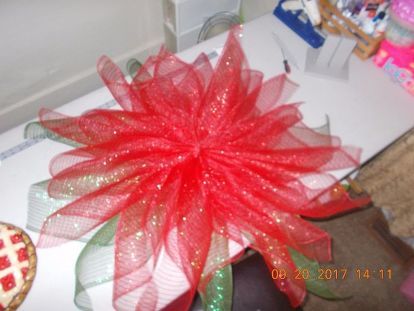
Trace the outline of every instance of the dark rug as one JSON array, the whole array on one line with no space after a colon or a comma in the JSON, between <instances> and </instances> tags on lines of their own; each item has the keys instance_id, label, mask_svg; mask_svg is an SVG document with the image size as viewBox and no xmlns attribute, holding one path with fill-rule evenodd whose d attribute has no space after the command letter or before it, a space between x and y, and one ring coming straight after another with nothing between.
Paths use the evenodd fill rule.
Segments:
<instances>
[{"instance_id":1,"label":"dark rug","mask_svg":"<svg viewBox=\"0 0 414 311\"><path fill-rule=\"evenodd\" d=\"M303 307L303 311L328 311L351 310L357 311L361 310L372 311L397 311L414 310L414 306L400 293L399 288L404 279L408 276L412 265L406 254L400 253L405 246L388 243L375 229L375 224L382 219L381 211L376 206L361 210L326 221L313 222L320 227L330 233L333 239L333 263L324 265L323 268L339 269L345 267L348 272L347 278L338 280L331 279L328 284L336 292L344 296L351 296L348 300L328 301L309 294L307 300ZM388 268L391 272L391 280L389 276ZM369 273L365 272L367 268ZM379 270L383 269L383 273Z\"/></svg>"}]
</instances>

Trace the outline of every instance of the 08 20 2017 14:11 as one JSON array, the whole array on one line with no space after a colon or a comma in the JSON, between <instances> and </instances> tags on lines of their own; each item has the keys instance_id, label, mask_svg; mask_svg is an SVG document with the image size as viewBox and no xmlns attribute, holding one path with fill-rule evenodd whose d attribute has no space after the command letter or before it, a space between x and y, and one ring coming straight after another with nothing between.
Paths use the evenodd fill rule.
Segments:
<instances>
[{"instance_id":1,"label":"08 20 2017 14:11","mask_svg":"<svg viewBox=\"0 0 414 311\"><path fill-rule=\"evenodd\" d=\"M304 268L299 268L290 273L286 270L282 268L278 269L274 268L271 273L273 279L278 279L282 280L287 278L307 280L315 279L322 280L344 280L349 277L353 277L358 280L364 280L375 279L388 280L392 279L392 269L384 268L377 269L359 268L352 269L346 268L318 268L317 270Z\"/></svg>"}]
</instances>

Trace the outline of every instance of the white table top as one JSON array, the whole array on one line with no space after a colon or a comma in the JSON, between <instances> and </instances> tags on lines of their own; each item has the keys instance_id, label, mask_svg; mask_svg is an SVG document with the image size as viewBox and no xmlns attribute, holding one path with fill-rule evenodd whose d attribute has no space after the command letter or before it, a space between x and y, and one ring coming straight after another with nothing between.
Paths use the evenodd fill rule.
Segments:
<instances>
[{"instance_id":1,"label":"white table top","mask_svg":"<svg viewBox=\"0 0 414 311\"><path fill-rule=\"evenodd\" d=\"M293 101L305 101L301 108L305 122L310 126L319 126L325 122L325 115L329 116L332 134L340 136L344 144L359 146L363 149L362 162L366 161L414 126L414 98L393 82L378 68L369 61L362 62L353 55L350 61L349 81L344 82L318 78L305 74L292 66L291 79L301 85L298 91L293 97ZM52 157L69 148L55 142L45 140L4 160L0 167L0 195L2 206L0 210L0 220L25 228L27 213L27 194L31 184L49 178L48 163ZM76 259L84 244L76 241L51 249L38 249L38 269L36 278L31 290L20 310L49 310L59 306L59 310L76 310L73 300L74 288L74 270ZM242 43L251 68L262 71L267 78L283 72L281 53L271 34L274 30L286 44L303 69L307 44L270 14L264 16L245 25ZM104 87L61 107L59 111L72 115L77 115L88 109L94 108L112 99L110 94ZM222 46L226 36L221 35L181 53L180 56L187 61L192 61L201 52L208 53ZM112 285L107 284L90 292L96 310L110 310ZM22 142L24 125L22 125L0 135L0 153ZM28 231L33 240L37 242L38 234ZM337 177L344 177L349 171L336 172Z\"/></svg>"}]
</instances>

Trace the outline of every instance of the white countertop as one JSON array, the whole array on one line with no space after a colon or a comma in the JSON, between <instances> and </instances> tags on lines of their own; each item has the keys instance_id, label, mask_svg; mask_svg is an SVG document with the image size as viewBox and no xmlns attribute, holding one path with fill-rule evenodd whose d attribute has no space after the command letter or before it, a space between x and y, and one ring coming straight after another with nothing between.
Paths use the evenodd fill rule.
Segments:
<instances>
[{"instance_id":1,"label":"white countertop","mask_svg":"<svg viewBox=\"0 0 414 311\"><path fill-rule=\"evenodd\" d=\"M363 62L352 55L350 62L349 81L344 82L319 78L305 74L292 66L291 79L301 85L291 101L305 101L301 108L305 123L310 126L321 126L325 121L325 115L329 116L332 134L341 137L344 144L362 147L362 162L366 161L414 126L414 98L393 82L378 68L370 61ZM50 178L48 171L48 162L55 155L69 148L53 141L45 140L4 160L0 167L0 195L1 201L0 220L25 228L27 213L27 197L30 184ZM71 242L58 247L49 249L38 249L38 272L31 290L20 310L76 310L73 300L75 282L74 275L75 262L84 244L77 242ZM251 68L262 71L267 78L283 72L281 53L279 48L273 40L271 33L275 31L295 57L302 69L308 45L270 14L244 25L242 43ZM72 115L77 115L88 109L94 108L112 99L110 94L104 87L61 107L59 111ZM221 35L181 53L180 56L187 61L192 61L201 52L208 53L222 46L226 36ZM108 283L90 292L96 310L110 310L112 285ZM0 135L0 153L23 142L24 124ZM344 177L349 171L335 172L336 177ZM28 231L33 240L37 241L38 234Z\"/></svg>"}]
</instances>

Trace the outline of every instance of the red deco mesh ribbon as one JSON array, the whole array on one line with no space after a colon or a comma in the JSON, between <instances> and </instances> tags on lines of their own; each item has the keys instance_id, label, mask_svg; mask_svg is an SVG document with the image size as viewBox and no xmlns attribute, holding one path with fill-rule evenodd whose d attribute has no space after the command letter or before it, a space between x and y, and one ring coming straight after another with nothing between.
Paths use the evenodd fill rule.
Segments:
<instances>
[{"instance_id":1,"label":"red deco mesh ribbon","mask_svg":"<svg viewBox=\"0 0 414 311\"><path fill-rule=\"evenodd\" d=\"M237 38L239 34L233 30L214 69L203 53L191 64L185 63L164 49L147 60L130 83L126 82L120 70L105 56L98 61L98 72L123 110L91 110L79 117L67 117L48 110L41 110L40 117L43 126L61 136L79 143L84 146L58 155L50 164L52 178L48 188L50 197L61 198L69 193L77 199L49 217L43 226L39 246L53 246L68 240L77 239L115 216L119 216L115 241L114 307L123 310L122 298L138 288L146 287L142 296L132 298L137 310L155 309L159 298L157 288L152 278L155 267L147 262L156 262L162 248L186 276L191 289L177 300L171 310L188 310L197 287L202 292L215 271L234 260L228 256L219 261L211 260L222 251L212 237L216 236L244 245L245 240L262 255L269 266L291 271L296 268L288 251L288 246L317 261L330 261L331 255L329 235L300 217L316 218L327 217L354 207L364 202L352 201L327 171L358 166L359 149L341 146L339 138L318 133L302 124L298 104L283 104L297 87L283 75L264 81L262 72L250 70ZM298 306L303 300L306 292L304 280L288 279L274 281L279 289L287 294L293 306Z\"/></svg>"}]
</instances>

